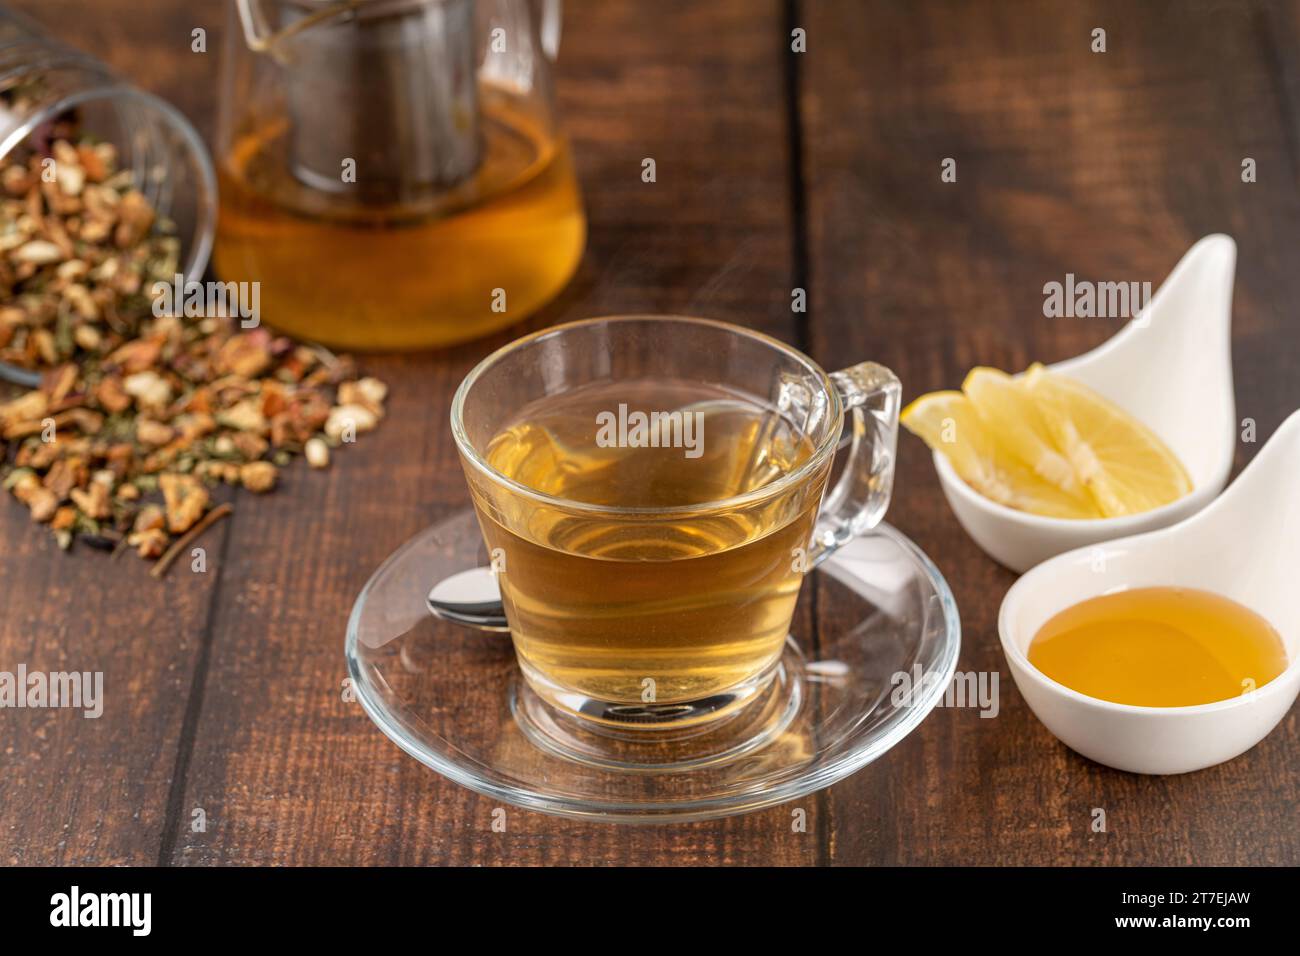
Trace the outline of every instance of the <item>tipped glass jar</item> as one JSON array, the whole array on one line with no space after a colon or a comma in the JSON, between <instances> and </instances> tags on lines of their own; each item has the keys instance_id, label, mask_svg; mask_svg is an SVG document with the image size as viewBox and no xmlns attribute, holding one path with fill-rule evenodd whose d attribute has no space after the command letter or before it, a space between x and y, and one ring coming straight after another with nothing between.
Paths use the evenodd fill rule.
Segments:
<instances>
[{"instance_id":1,"label":"tipped glass jar","mask_svg":"<svg viewBox=\"0 0 1300 956\"><path fill-rule=\"evenodd\" d=\"M212 247L217 205L214 170L202 140L184 116L166 102L123 81L103 63L48 36L37 24L11 11L0 8L0 157L15 170L33 157L39 160L44 187L53 189L55 180L72 221L86 225L80 215L83 172L55 159L60 139L109 148L120 177L143 197L158 232L165 234L172 245L165 260L153 261L150 267L170 278L178 272L188 281L202 278ZM0 248L9 251L29 233L22 222L34 214L0 220ZM0 380L31 388L40 384L39 372L0 360ZM10 306L21 299L14 282L27 278L13 272L8 261L0 263L0 294ZM60 243L68 260L81 253L90 232L60 229ZM13 327L0 325L0 345L13 346Z\"/></svg>"},{"instance_id":2,"label":"tipped glass jar","mask_svg":"<svg viewBox=\"0 0 1300 956\"><path fill-rule=\"evenodd\" d=\"M187 279L201 279L211 251L216 211L216 184L211 162L201 138L181 113L161 99L127 84L99 60L50 38L33 21L0 8L0 158L23 146L47 157L54 140L64 136L82 136L113 145L118 166L145 197L160 220L166 221L180 241L179 269Z\"/></svg>"},{"instance_id":3,"label":"tipped glass jar","mask_svg":"<svg viewBox=\"0 0 1300 956\"><path fill-rule=\"evenodd\" d=\"M220 213L214 264L222 280L259 282L265 322L301 338L356 350L432 347L467 340L519 321L557 295L576 269L585 241L586 224L569 151L556 125L551 73L559 29L559 0L235 0L228 38L217 141Z\"/></svg>"}]
</instances>

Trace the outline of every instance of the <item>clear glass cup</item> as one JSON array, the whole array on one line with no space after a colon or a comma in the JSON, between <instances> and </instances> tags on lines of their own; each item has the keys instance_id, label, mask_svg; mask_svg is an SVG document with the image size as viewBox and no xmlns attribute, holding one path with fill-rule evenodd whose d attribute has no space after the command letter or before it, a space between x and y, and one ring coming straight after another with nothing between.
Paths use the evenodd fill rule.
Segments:
<instances>
[{"instance_id":1,"label":"clear glass cup","mask_svg":"<svg viewBox=\"0 0 1300 956\"><path fill-rule=\"evenodd\" d=\"M557 123L552 76L560 29L559 0L232 0L223 67L216 148L222 207L214 262L222 279L259 282L266 321L301 338L356 350L429 347L470 339L519 321L557 295L576 269L585 243L586 223L567 141Z\"/></svg>"},{"instance_id":2,"label":"clear glass cup","mask_svg":"<svg viewBox=\"0 0 1300 956\"><path fill-rule=\"evenodd\" d=\"M545 330L512 343L481 362L463 381L451 405L452 428L510 627L520 668L532 691L551 707L586 723L618 730L671 729L706 724L735 713L769 686L776 672L803 576L846 542L878 524L890 500L901 386L889 370L869 361L830 375L801 353L767 336L725 323L672 316L631 316L589 320ZM824 499L831 463L843 432L851 440L843 474ZM658 432L636 431L641 412Z\"/></svg>"}]
</instances>

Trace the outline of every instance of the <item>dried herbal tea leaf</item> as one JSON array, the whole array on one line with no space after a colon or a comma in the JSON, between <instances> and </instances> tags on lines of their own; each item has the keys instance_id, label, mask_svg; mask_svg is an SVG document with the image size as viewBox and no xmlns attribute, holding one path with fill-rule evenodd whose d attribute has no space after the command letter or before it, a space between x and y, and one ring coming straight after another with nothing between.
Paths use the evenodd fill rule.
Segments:
<instances>
[{"instance_id":1,"label":"dried herbal tea leaf","mask_svg":"<svg viewBox=\"0 0 1300 956\"><path fill-rule=\"evenodd\" d=\"M113 145L77 139L72 122L60 121L47 152L12 153L0 161L0 362L40 373L40 387L25 392L0 386L0 483L67 547L77 538L104 549L131 547L144 558L159 558L179 536L199 534L230 507L213 501L213 491L222 483L264 493L276 488L282 467L303 452L312 468L328 467L331 447L376 427L383 414L388 387L374 378L358 377L351 359L277 336L263 328L243 329L233 317L154 315L152 292L155 283L171 284L179 272L180 242L118 162ZM53 180L42 176L44 160L54 157Z\"/></svg>"}]
</instances>

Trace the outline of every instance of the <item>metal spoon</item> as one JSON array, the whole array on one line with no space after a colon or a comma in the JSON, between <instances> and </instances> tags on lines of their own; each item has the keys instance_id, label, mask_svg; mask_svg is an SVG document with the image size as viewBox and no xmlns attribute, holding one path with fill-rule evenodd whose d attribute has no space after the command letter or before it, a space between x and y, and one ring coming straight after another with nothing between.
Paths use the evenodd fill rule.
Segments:
<instances>
[{"instance_id":1,"label":"metal spoon","mask_svg":"<svg viewBox=\"0 0 1300 956\"><path fill-rule=\"evenodd\" d=\"M461 625L489 632L508 632L508 625L495 575L488 567L478 567L455 573L432 587L426 598L427 609L437 618Z\"/></svg>"}]
</instances>

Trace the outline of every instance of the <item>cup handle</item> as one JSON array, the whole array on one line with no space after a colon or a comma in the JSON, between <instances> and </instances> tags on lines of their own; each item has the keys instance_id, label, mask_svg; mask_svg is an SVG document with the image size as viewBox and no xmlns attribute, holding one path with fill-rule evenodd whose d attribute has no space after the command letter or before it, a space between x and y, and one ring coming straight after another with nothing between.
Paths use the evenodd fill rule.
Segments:
<instances>
[{"instance_id":1,"label":"cup handle","mask_svg":"<svg viewBox=\"0 0 1300 956\"><path fill-rule=\"evenodd\" d=\"M844 427L851 429L848 457L840 479L824 500L815 528L809 552L809 567L815 567L853 538L864 534L879 523L888 507L892 493L901 391L899 380L888 368L872 362L865 362L829 375L845 410Z\"/></svg>"}]
</instances>

